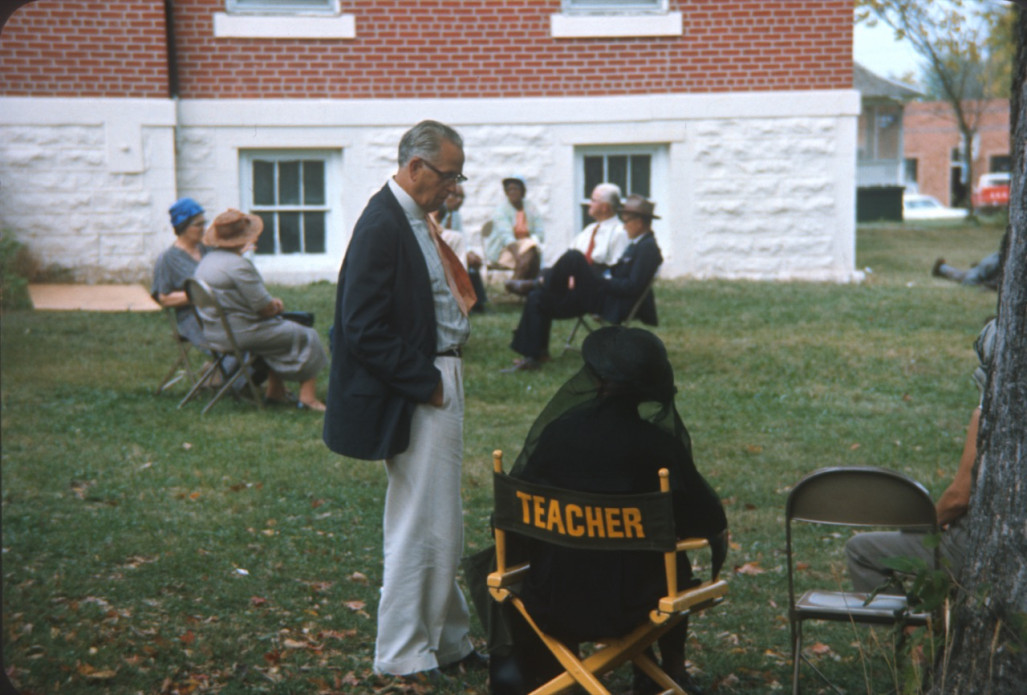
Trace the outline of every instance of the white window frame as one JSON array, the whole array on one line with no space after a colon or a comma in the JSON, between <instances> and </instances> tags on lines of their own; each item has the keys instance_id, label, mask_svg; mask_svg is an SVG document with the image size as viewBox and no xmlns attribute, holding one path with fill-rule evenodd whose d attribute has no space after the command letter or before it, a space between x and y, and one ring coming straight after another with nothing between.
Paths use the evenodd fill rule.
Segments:
<instances>
[{"instance_id":1,"label":"white window frame","mask_svg":"<svg viewBox=\"0 0 1027 695\"><path fill-rule=\"evenodd\" d=\"M683 36L683 16L681 12L669 12L667 0L608 0L563 0L561 13L551 15L550 37L561 39L590 38L598 37L606 38Z\"/></svg>"},{"instance_id":2,"label":"white window frame","mask_svg":"<svg viewBox=\"0 0 1027 695\"><path fill-rule=\"evenodd\" d=\"M562 0L562 12L567 13L593 12L604 13L628 13L651 12L665 13L667 9L667 0Z\"/></svg>"},{"instance_id":3,"label":"white window frame","mask_svg":"<svg viewBox=\"0 0 1027 695\"><path fill-rule=\"evenodd\" d=\"M230 14L262 14L285 15L303 14L334 15L340 14L340 7L339 0L226 0L226 12Z\"/></svg>"},{"instance_id":4,"label":"white window frame","mask_svg":"<svg viewBox=\"0 0 1027 695\"><path fill-rule=\"evenodd\" d=\"M325 251L321 253L298 253L282 254L277 251L273 254L254 254L254 258L260 265L277 269L288 269L308 267L312 260L328 260L341 258L343 250L341 229L342 210L338 197L332 193L341 189L341 152L337 150L317 149L239 149L240 208L247 212L254 213L269 209L254 204L252 183L254 160L316 160L324 162L325 201L323 205L313 206L277 206L273 209L293 208L297 211L317 209L325 212Z\"/></svg>"},{"instance_id":5,"label":"white window frame","mask_svg":"<svg viewBox=\"0 0 1027 695\"><path fill-rule=\"evenodd\" d=\"M245 0L225 0L226 11L214 14L214 38L267 38L351 40L356 38L355 15L342 13L339 0Z\"/></svg>"},{"instance_id":6,"label":"white window frame","mask_svg":"<svg viewBox=\"0 0 1027 695\"><path fill-rule=\"evenodd\" d=\"M666 211L669 206L666 196L669 184L669 143L647 143L645 144L620 144L576 146L574 152L574 205L577 228L582 229L588 222L581 207L589 202L589 196L584 194L585 178L584 166L585 158L593 156L650 155L650 199L657 203L657 214L661 214L660 210ZM625 197L637 191L622 190L622 196ZM659 222L654 221L654 230Z\"/></svg>"}]
</instances>

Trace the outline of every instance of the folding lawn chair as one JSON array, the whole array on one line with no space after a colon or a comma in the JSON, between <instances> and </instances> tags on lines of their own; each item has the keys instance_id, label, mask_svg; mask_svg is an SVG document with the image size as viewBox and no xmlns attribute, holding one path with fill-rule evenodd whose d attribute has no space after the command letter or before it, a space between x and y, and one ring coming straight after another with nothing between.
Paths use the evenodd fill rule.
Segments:
<instances>
[{"instance_id":1,"label":"folding lawn chair","mask_svg":"<svg viewBox=\"0 0 1027 695\"><path fill-rule=\"evenodd\" d=\"M183 379L187 379L190 387L194 386L198 377L190 362L189 353L192 345L188 339L179 333L176 312L174 308L167 307L162 311L168 318L171 329L171 335L177 354L176 359L163 378L155 391L155 395L159 395L172 386Z\"/></svg>"},{"instance_id":2,"label":"folding lawn chair","mask_svg":"<svg viewBox=\"0 0 1027 695\"><path fill-rule=\"evenodd\" d=\"M580 686L593 695L610 695L598 677L631 660L667 693L685 695L683 691L644 651L661 636L691 614L720 603L728 591L726 582L715 578L696 586L679 590L677 583L677 554L709 546L705 539L676 540L673 509L667 469L660 470L660 492L626 495L604 495L564 490L532 484L505 476L502 471L502 451L494 452L494 517L497 568L486 579L493 600L512 604L565 670L531 695L551 695L565 692ZM516 593L531 569L527 562L510 567L507 561L507 532L568 547L610 551L645 550L663 554L667 587L667 594L658 600L647 620L627 634L595 641L596 651L586 658L580 658L560 640L541 629ZM553 523L554 514L561 517L560 523Z\"/></svg>"},{"instance_id":3,"label":"folding lawn chair","mask_svg":"<svg viewBox=\"0 0 1027 695\"><path fill-rule=\"evenodd\" d=\"M225 313L207 284L195 278L188 278L185 283L185 290L193 307L198 311L205 310L212 312L215 318L220 321L227 337L227 344L219 346L209 345L213 355L213 360L203 372L187 395L179 404L179 409L194 398L201 388L208 387L217 388L215 394L201 411L205 415L227 392L237 399L241 398L232 385L240 378L245 378L254 404L263 410L263 401L258 388L251 374L251 369L259 359L257 355L244 351L239 347ZM226 362L229 356L234 357L235 365L230 368ZM216 381L218 374L221 378L221 385L217 387Z\"/></svg>"},{"instance_id":4,"label":"folding lawn chair","mask_svg":"<svg viewBox=\"0 0 1027 695\"><path fill-rule=\"evenodd\" d=\"M645 289L632 306L628 314L619 324L615 324L607 321L597 314L579 316L565 342L562 353L566 353L569 350L576 350L575 339L579 329L584 328L587 334L598 328L606 325L623 325L635 320L640 308L652 292L658 275L658 271L650 281ZM590 320L597 325L590 325Z\"/></svg>"},{"instance_id":5,"label":"folding lawn chair","mask_svg":"<svg viewBox=\"0 0 1027 695\"><path fill-rule=\"evenodd\" d=\"M928 625L932 617L929 612L911 612L905 595L878 594L871 599L864 593L819 589L806 590L797 600L795 584L795 558L792 529L794 521L855 527L888 527L932 533L938 532L934 502L923 486L900 473L874 467L823 468L803 478L789 494L786 509L786 555L788 567L789 613L792 640L793 694L799 693L800 662L805 661L827 682L826 677L801 653L802 623L808 619L882 625ZM934 548L934 568L938 567L938 548Z\"/></svg>"}]
</instances>

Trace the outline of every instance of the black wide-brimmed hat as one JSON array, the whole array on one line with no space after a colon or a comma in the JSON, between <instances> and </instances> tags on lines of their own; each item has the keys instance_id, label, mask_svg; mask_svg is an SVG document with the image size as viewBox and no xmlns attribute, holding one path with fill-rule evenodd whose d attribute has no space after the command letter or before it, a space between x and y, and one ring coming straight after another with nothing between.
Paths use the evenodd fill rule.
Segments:
<instances>
[{"instance_id":1,"label":"black wide-brimmed hat","mask_svg":"<svg viewBox=\"0 0 1027 695\"><path fill-rule=\"evenodd\" d=\"M663 402L671 400L675 392L673 369L669 361L665 346L657 336L644 329L619 326L609 326L598 329L587 336L582 345L582 355L585 362L596 375L605 382L621 384L627 386L649 400Z\"/></svg>"}]
</instances>

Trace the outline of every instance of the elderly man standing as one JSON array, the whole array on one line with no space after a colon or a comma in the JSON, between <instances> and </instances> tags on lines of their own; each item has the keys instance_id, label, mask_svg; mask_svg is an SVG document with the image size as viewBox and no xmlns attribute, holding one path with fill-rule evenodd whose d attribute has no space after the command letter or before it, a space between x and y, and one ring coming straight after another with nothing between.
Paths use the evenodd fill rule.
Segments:
<instances>
[{"instance_id":1,"label":"elderly man standing","mask_svg":"<svg viewBox=\"0 0 1027 695\"><path fill-rule=\"evenodd\" d=\"M479 659L468 638L470 614L455 577L464 545L460 488L462 453L463 396L461 350L469 335L468 311L475 299L467 275L451 250L440 240L438 226L430 216L464 178L463 140L454 129L434 121L422 121L404 134L399 144L398 171L369 202L358 220L339 274L333 333L333 354L323 438L331 451L357 459L384 460L388 481L384 509L384 565L374 666L379 673L441 678L438 668Z\"/></svg>"}]
</instances>

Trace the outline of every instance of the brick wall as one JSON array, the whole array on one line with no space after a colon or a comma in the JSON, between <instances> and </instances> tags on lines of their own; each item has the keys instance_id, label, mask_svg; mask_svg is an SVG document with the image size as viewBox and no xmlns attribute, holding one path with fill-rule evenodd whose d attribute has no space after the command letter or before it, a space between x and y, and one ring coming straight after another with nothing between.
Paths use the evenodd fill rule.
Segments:
<instances>
[{"instance_id":1,"label":"brick wall","mask_svg":"<svg viewBox=\"0 0 1027 695\"><path fill-rule=\"evenodd\" d=\"M684 32L680 37L554 39L550 35L550 15L559 12L560 0L342 0L343 11L356 17L355 40L214 38L213 13L224 11L224 0L176 0L174 8L182 98L363 98L587 96L609 94L726 92L734 91L843 89L851 87L852 1L843 0L669 0L670 10L682 12ZM17 12L4 28L0 59L5 67L0 83L0 95L49 95L166 96L162 3L155 1L74 3L75 11L57 0L37 0ZM117 17L127 7L129 22Z\"/></svg>"},{"instance_id":2,"label":"brick wall","mask_svg":"<svg viewBox=\"0 0 1027 695\"><path fill-rule=\"evenodd\" d=\"M10 96L95 97L130 98L164 98L168 97L165 22L162 0L96 0L85 2L63 2L59 0L37 0L18 9L4 25L0 40L0 94Z\"/></svg>"}]
</instances>

